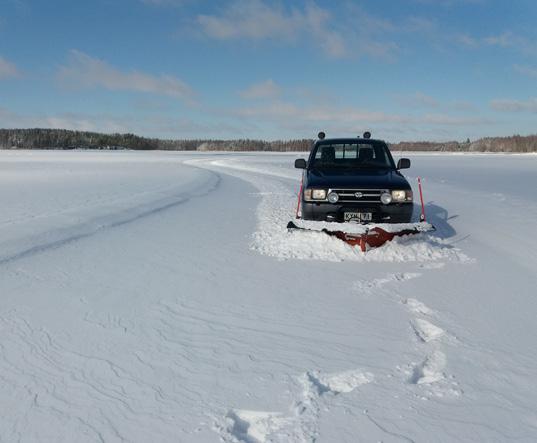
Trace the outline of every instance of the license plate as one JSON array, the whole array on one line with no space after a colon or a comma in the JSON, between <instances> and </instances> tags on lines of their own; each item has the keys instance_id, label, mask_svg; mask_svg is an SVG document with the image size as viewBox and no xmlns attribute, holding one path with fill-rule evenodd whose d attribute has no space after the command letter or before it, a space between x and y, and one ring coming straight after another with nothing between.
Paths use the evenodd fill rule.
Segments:
<instances>
[{"instance_id":1,"label":"license plate","mask_svg":"<svg viewBox=\"0 0 537 443\"><path fill-rule=\"evenodd\" d=\"M344 215L344 220L345 222L352 221L364 222L368 222L372 220L372 213L352 212L345 212Z\"/></svg>"}]
</instances>

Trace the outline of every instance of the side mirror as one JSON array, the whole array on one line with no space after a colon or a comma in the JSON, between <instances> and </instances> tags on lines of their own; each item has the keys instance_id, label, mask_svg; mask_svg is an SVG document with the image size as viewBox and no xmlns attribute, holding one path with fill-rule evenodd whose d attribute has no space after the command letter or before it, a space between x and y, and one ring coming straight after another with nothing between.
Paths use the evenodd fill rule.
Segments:
<instances>
[{"instance_id":1,"label":"side mirror","mask_svg":"<svg viewBox=\"0 0 537 443\"><path fill-rule=\"evenodd\" d=\"M398 161L397 165L397 169L399 170L402 169L406 169L410 168L411 164L411 163L410 159L406 158L402 158Z\"/></svg>"},{"instance_id":2,"label":"side mirror","mask_svg":"<svg viewBox=\"0 0 537 443\"><path fill-rule=\"evenodd\" d=\"M299 159L295 160L295 168L301 169L305 169L307 168L307 164L305 159Z\"/></svg>"}]
</instances>

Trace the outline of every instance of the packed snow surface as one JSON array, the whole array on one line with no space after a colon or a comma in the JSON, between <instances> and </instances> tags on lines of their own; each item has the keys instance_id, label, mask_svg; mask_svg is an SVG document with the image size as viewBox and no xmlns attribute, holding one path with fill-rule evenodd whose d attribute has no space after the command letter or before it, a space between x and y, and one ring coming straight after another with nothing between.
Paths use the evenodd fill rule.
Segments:
<instances>
[{"instance_id":1,"label":"packed snow surface","mask_svg":"<svg viewBox=\"0 0 537 443\"><path fill-rule=\"evenodd\" d=\"M410 154L413 166L405 173L416 191L416 177L422 176L428 219L438 230L401 238L366 253L318 232L289 232L284 228L294 216L300 172L292 167L297 154L271 154L0 151L0 441L109 442L384 442L535 441L537 437L537 321L537 242L534 230L537 213L537 156Z\"/></svg>"}]
</instances>

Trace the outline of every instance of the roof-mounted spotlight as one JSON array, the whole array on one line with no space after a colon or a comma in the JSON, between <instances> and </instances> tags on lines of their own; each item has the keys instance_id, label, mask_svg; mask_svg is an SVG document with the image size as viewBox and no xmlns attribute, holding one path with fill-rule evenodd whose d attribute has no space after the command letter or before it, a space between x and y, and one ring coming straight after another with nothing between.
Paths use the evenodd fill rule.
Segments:
<instances>
[{"instance_id":1,"label":"roof-mounted spotlight","mask_svg":"<svg viewBox=\"0 0 537 443\"><path fill-rule=\"evenodd\" d=\"M321 140L325 139L326 135L323 131L322 131L318 133L318 139Z\"/></svg>"},{"instance_id":2,"label":"roof-mounted spotlight","mask_svg":"<svg viewBox=\"0 0 537 443\"><path fill-rule=\"evenodd\" d=\"M367 131L363 133L363 138L366 139L370 139L371 137L371 132Z\"/></svg>"}]
</instances>

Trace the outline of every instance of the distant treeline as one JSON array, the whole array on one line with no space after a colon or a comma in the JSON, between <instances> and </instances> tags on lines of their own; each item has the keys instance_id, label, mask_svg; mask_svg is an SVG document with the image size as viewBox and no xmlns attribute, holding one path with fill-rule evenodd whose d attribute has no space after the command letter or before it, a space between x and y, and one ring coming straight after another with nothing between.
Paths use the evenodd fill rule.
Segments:
<instances>
[{"instance_id":1,"label":"distant treeline","mask_svg":"<svg viewBox=\"0 0 537 443\"><path fill-rule=\"evenodd\" d=\"M508 137L491 137L479 139L473 142L469 140L462 142L453 141L447 142L402 142L390 145L390 149L397 151L431 151L440 152L444 151L449 152L507 152L520 153L537 152L537 135L523 136L516 135Z\"/></svg>"},{"instance_id":2,"label":"distant treeline","mask_svg":"<svg viewBox=\"0 0 537 443\"><path fill-rule=\"evenodd\" d=\"M244 139L236 140L168 140L141 137L131 134L106 134L56 129L0 129L0 149L102 149L164 150L187 151L306 151L310 149L312 140L265 141Z\"/></svg>"},{"instance_id":3,"label":"distant treeline","mask_svg":"<svg viewBox=\"0 0 537 443\"><path fill-rule=\"evenodd\" d=\"M55 129L0 129L0 149L113 149L195 151L276 151L280 152L303 151L309 151L313 140L309 139L270 141L243 139L235 140L166 140L142 137L131 134L107 134ZM537 135L525 136L504 137L484 138L474 141L456 142L402 142L390 145L391 149L398 151L473 152L537 152Z\"/></svg>"}]
</instances>

